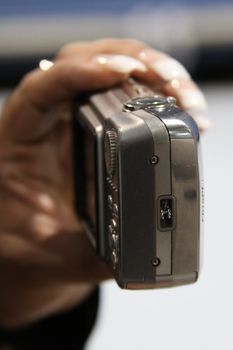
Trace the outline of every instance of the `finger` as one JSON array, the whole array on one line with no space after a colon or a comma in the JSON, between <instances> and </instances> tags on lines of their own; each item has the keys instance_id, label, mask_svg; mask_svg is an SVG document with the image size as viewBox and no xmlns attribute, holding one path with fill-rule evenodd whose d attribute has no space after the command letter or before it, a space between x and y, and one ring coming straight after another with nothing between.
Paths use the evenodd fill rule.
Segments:
<instances>
[{"instance_id":1,"label":"finger","mask_svg":"<svg viewBox=\"0 0 233 350\"><path fill-rule=\"evenodd\" d=\"M200 129L205 130L211 126L211 123L206 116L207 112L207 103L202 92L192 80L190 75L183 65L173 58L158 51L146 48L146 49L141 51L138 56L147 66L149 68L147 74L145 74L144 78L149 84L153 84L153 79L156 83L157 87L166 95L170 95L176 97L179 106L191 114L197 122Z\"/></svg>"},{"instance_id":2,"label":"finger","mask_svg":"<svg viewBox=\"0 0 233 350\"><path fill-rule=\"evenodd\" d=\"M201 131L208 129L212 125L206 116L207 112L207 104L204 95L195 83L194 83L186 69L176 60L158 51L152 50L150 48L150 57L144 56L145 50L134 56L141 58L143 62L147 65L148 70L144 72L138 72L137 76L143 81L155 89L155 90L164 94L174 96L177 100L178 105L194 117ZM109 63L108 59L105 63L106 58L112 55L99 55L99 60L102 64Z\"/></svg>"},{"instance_id":3,"label":"finger","mask_svg":"<svg viewBox=\"0 0 233 350\"><path fill-rule=\"evenodd\" d=\"M177 100L178 105L188 112L196 121L198 126L201 131L205 131L211 127L211 123L207 117L207 103L203 94L193 81L189 80L179 80L175 79L170 82L166 83L163 87L163 91L166 95L170 95L174 96Z\"/></svg>"},{"instance_id":4,"label":"finger","mask_svg":"<svg viewBox=\"0 0 233 350\"><path fill-rule=\"evenodd\" d=\"M125 80L132 74L137 75L137 71L145 72L147 67L141 62L131 57L119 55L110 55L110 57L105 57L104 62L97 56L87 60L86 57L79 58L75 57L57 62L48 71L42 71L38 69L29 74L11 96L3 111L3 115L0 132L8 130L8 135L18 140L24 141L32 140L42 136L48 131L48 127L52 128L54 124L52 119L60 117L59 113L49 113L52 107L60 103L70 101L78 94L82 92L110 87Z\"/></svg>"},{"instance_id":5,"label":"finger","mask_svg":"<svg viewBox=\"0 0 233 350\"><path fill-rule=\"evenodd\" d=\"M122 40L116 39L103 39L90 43L86 42L82 43L71 43L63 48L58 55L60 58L70 56L68 55L82 54L82 50L84 49L90 54L101 52L112 53L117 52L126 55L130 55L143 61L149 69L146 73L141 74L141 78L147 83L155 86L157 90L162 90L162 92L176 97L179 105L193 115L197 119L200 129L206 129L210 126L210 122L206 117L207 105L204 96L198 87L193 82L190 75L183 65L171 57L157 50L154 50L148 47L139 41L127 39Z\"/></svg>"},{"instance_id":6,"label":"finger","mask_svg":"<svg viewBox=\"0 0 233 350\"><path fill-rule=\"evenodd\" d=\"M149 68L147 72L141 74L140 78L149 84L155 86L156 90L161 90L164 94L176 97L178 104L195 118L201 130L205 130L209 128L211 124L206 116L207 110L207 104L203 94L196 84L192 80L190 75L183 65L171 57L157 50L152 50L139 41L127 39L123 40L115 39L106 39L88 43L73 43L66 46L60 51L60 57L66 57L70 55L81 54L84 48L90 54L101 52L112 53L117 52L126 55L131 55L136 58L142 60L147 66Z\"/></svg>"}]
</instances>

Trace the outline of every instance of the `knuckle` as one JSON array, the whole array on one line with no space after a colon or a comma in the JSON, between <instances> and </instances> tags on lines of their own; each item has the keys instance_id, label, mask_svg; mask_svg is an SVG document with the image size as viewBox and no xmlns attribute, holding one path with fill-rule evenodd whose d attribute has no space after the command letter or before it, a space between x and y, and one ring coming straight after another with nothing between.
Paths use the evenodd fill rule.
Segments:
<instances>
[{"instance_id":1,"label":"knuckle","mask_svg":"<svg viewBox=\"0 0 233 350\"><path fill-rule=\"evenodd\" d=\"M91 44L90 42L82 41L76 41L78 42L73 41L75 42L70 42L61 47L57 53L56 55L56 59L58 59L66 57L80 52L80 50L84 48Z\"/></svg>"},{"instance_id":2,"label":"knuckle","mask_svg":"<svg viewBox=\"0 0 233 350\"><path fill-rule=\"evenodd\" d=\"M75 43L73 42L69 42L71 43L66 44L59 49L56 55L56 58L61 58L68 55L69 54L71 50L73 50Z\"/></svg>"},{"instance_id":3,"label":"knuckle","mask_svg":"<svg viewBox=\"0 0 233 350\"><path fill-rule=\"evenodd\" d=\"M126 38L122 39L116 38L104 38L106 39L101 39L94 42L97 44L103 45L107 48L115 47L116 48L126 48L130 49L139 50L145 48L146 45L143 42L136 39Z\"/></svg>"},{"instance_id":4,"label":"knuckle","mask_svg":"<svg viewBox=\"0 0 233 350\"><path fill-rule=\"evenodd\" d=\"M19 85L19 89L21 92L25 92L30 91L30 90L32 86L33 84L34 86L35 75L35 71L30 71L32 72L29 72L24 76Z\"/></svg>"}]
</instances>

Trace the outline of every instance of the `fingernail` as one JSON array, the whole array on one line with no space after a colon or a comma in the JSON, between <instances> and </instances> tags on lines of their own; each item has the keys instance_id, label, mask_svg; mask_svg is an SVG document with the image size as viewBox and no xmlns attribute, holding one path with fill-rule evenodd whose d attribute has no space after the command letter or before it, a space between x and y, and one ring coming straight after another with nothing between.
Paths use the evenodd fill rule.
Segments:
<instances>
[{"instance_id":1,"label":"fingernail","mask_svg":"<svg viewBox=\"0 0 233 350\"><path fill-rule=\"evenodd\" d=\"M212 123L204 114L193 113L195 112L190 111L189 113L193 118L196 122L198 126L201 131L205 131L212 127L213 124Z\"/></svg>"},{"instance_id":2,"label":"fingernail","mask_svg":"<svg viewBox=\"0 0 233 350\"><path fill-rule=\"evenodd\" d=\"M39 67L41 70L46 71L50 69L54 64L53 62L46 59L42 59L39 63Z\"/></svg>"},{"instance_id":3,"label":"fingernail","mask_svg":"<svg viewBox=\"0 0 233 350\"><path fill-rule=\"evenodd\" d=\"M183 65L175 59L172 58L158 51L150 49L147 49L140 52L139 57L142 61L146 62L150 65L151 69L155 71L162 79L166 81L170 81L174 79L189 79L190 75Z\"/></svg>"},{"instance_id":4,"label":"fingernail","mask_svg":"<svg viewBox=\"0 0 233 350\"><path fill-rule=\"evenodd\" d=\"M146 72L147 68L143 63L136 59L132 57L123 55L102 55L95 58L99 64L104 65L111 70L119 73L128 74L134 71Z\"/></svg>"},{"instance_id":5,"label":"fingernail","mask_svg":"<svg viewBox=\"0 0 233 350\"><path fill-rule=\"evenodd\" d=\"M170 58L165 58L163 59L157 60L151 63L150 65L153 70L164 80L166 81L170 81L174 79L190 79L190 75L183 65L178 62L177 60Z\"/></svg>"},{"instance_id":6,"label":"fingernail","mask_svg":"<svg viewBox=\"0 0 233 350\"><path fill-rule=\"evenodd\" d=\"M191 110L199 112L201 111L204 112L207 110L207 104L206 100L204 96L200 90L186 89L178 89L176 93L177 93L179 100L179 101L183 108L187 110Z\"/></svg>"}]
</instances>

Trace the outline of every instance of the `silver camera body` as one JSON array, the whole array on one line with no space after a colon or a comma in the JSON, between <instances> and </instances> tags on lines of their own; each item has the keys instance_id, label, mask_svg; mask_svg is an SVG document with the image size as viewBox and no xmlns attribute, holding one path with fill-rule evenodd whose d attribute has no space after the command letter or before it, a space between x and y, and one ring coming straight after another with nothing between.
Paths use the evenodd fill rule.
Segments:
<instances>
[{"instance_id":1,"label":"silver camera body","mask_svg":"<svg viewBox=\"0 0 233 350\"><path fill-rule=\"evenodd\" d=\"M82 218L86 232L97 253L111 268L120 287L130 289L138 289L168 287L191 283L197 280L199 271L200 233L200 224L202 217L200 167L198 153L199 145L199 133L196 123L188 114L176 106L175 98L156 95L146 87L131 81L121 86L102 92L87 95L76 103L73 121L76 206L77 214Z\"/></svg>"}]
</instances>

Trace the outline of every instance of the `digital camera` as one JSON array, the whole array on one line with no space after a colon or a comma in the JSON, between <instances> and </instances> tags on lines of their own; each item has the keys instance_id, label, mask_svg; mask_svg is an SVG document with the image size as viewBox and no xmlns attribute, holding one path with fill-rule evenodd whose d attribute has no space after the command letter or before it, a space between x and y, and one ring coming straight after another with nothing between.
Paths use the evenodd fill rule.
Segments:
<instances>
[{"instance_id":1,"label":"digital camera","mask_svg":"<svg viewBox=\"0 0 233 350\"><path fill-rule=\"evenodd\" d=\"M199 133L197 125L188 114L176 106L176 100L172 97L166 97L156 94L146 87L134 81L129 82L106 91L84 95L76 102L72 128L73 136L76 206L77 213L83 221L86 232L97 253L111 268L120 287L130 289L140 289L175 286L195 282L199 272L200 226L202 219L200 167L199 162Z\"/></svg>"}]
</instances>

